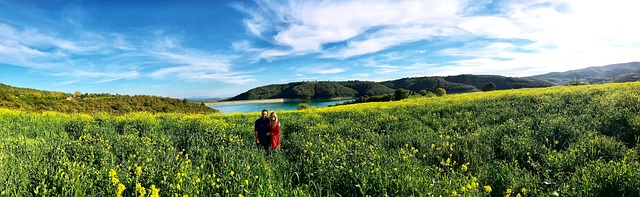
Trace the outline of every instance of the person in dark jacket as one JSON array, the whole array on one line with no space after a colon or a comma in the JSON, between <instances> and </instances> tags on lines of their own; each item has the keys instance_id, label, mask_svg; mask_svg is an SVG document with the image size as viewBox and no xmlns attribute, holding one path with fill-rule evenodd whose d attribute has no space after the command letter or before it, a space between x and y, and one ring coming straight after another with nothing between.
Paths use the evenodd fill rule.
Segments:
<instances>
[{"instance_id":1,"label":"person in dark jacket","mask_svg":"<svg viewBox=\"0 0 640 197\"><path fill-rule=\"evenodd\" d=\"M264 109L262 111L261 118L257 119L255 122L254 128L256 140L255 142L261 147L269 154L271 149L271 137L266 134L270 132L268 114L269 116L268 110Z\"/></svg>"}]
</instances>

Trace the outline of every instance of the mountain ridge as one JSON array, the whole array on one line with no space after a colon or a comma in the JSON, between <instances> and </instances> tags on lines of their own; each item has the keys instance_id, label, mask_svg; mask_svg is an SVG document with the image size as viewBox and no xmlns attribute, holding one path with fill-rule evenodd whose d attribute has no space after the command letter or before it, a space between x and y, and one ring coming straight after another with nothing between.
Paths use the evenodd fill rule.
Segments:
<instances>
[{"instance_id":1,"label":"mountain ridge","mask_svg":"<svg viewBox=\"0 0 640 197\"><path fill-rule=\"evenodd\" d=\"M424 90L433 92L438 88L443 88L450 93L456 93L475 92L479 91L486 83L491 82L495 83L498 89L510 89L530 87L546 87L556 85L543 80L513 77L508 77L497 75L473 75L467 74L465 75L447 76L411 77L385 81L380 82L355 80L351 81L313 81L293 82L285 84L272 84L254 88L228 99L228 101L241 100L253 100L278 98L293 99L323 99L341 97L352 97L373 96L389 94L400 88L417 92Z\"/></svg>"},{"instance_id":2,"label":"mountain ridge","mask_svg":"<svg viewBox=\"0 0 640 197\"><path fill-rule=\"evenodd\" d=\"M640 78L640 62L634 62L612 64L601 66L595 66L579 69L571 70L563 72L552 72L539 75L529 76L529 78L539 79L549 81L561 85L566 85L572 82L579 81L585 81L591 84L596 84L612 82L619 82L634 81Z\"/></svg>"}]
</instances>

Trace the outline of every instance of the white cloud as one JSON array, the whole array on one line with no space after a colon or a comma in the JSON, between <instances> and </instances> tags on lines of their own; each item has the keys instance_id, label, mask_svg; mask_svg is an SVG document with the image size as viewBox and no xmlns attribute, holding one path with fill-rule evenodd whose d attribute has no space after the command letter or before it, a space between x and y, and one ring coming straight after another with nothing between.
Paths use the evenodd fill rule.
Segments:
<instances>
[{"instance_id":1,"label":"white cloud","mask_svg":"<svg viewBox=\"0 0 640 197\"><path fill-rule=\"evenodd\" d=\"M107 36L86 32L80 37L71 41L45 34L34 28L20 30L15 27L0 23L0 63L42 70L52 75L72 79L57 84L64 85L84 81L90 81L94 83L103 83L117 80L138 78L148 76L153 78L176 77L181 80L196 81L214 80L229 83L245 83L253 81L252 76L247 73L233 71L230 60L236 57L231 55L220 55L208 53L181 46L181 36L169 35L164 35L160 32L156 33L157 40L151 43L144 41L133 43L124 35L111 33ZM82 57L88 53L92 57ZM151 73L141 73L140 69L145 71Z\"/></svg>"},{"instance_id":2,"label":"white cloud","mask_svg":"<svg viewBox=\"0 0 640 197\"><path fill-rule=\"evenodd\" d=\"M348 69L334 65L326 64L314 64L316 65L307 66L303 67L291 68L297 72L296 76L300 77L304 77L307 75L321 75L336 74L346 72Z\"/></svg>"},{"instance_id":3,"label":"white cloud","mask_svg":"<svg viewBox=\"0 0 640 197\"><path fill-rule=\"evenodd\" d=\"M446 27L457 19L465 4L463 0L445 1L395 1L387 0L365 1L293 1L278 2L257 0L258 8L252 9L241 6L234 7L249 14L250 18L245 20L246 27L255 35L262 37L271 32L273 36L264 38L281 47L276 51L260 54L266 59L273 56L287 56L322 52L324 45L349 41L344 49L339 47L324 54L325 57L342 59L375 52L401 44L429 38L450 30L440 27Z\"/></svg>"},{"instance_id":4,"label":"white cloud","mask_svg":"<svg viewBox=\"0 0 640 197\"><path fill-rule=\"evenodd\" d=\"M640 2L630 1L576 1L554 0L540 0L536 1L517 1L504 3L500 13L492 16L468 16L457 25L471 36L481 36L486 38L509 39L517 39L525 42L513 42L509 40L502 40L475 42L459 48L450 48L442 50L438 54L463 58L460 60L452 61L446 70L434 71L441 74L483 73L500 74L518 76L527 76L554 71L563 71L591 66L604 65L623 62L638 61L640 57L640 29L635 26L635 18L640 16L635 8L640 7Z\"/></svg>"}]
</instances>

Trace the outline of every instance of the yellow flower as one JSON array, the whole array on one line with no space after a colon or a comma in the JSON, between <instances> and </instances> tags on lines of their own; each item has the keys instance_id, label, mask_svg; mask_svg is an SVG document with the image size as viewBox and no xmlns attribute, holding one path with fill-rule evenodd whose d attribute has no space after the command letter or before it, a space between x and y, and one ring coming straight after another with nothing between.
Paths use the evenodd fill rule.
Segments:
<instances>
[{"instance_id":1,"label":"yellow flower","mask_svg":"<svg viewBox=\"0 0 640 197\"><path fill-rule=\"evenodd\" d=\"M454 189L452 192L452 196L457 196L457 193Z\"/></svg>"},{"instance_id":2,"label":"yellow flower","mask_svg":"<svg viewBox=\"0 0 640 197\"><path fill-rule=\"evenodd\" d=\"M523 194L526 194L527 191L526 188L522 188L521 191Z\"/></svg>"},{"instance_id":3,"label":"yellow flower","mask_svg":"<svg viewBox=\"0 0 640 197\"><path fill-rule=\"evenodd\" d=\"M230 174L230 176L234 176L235 172L233 171L231 171Z\"/></svg>"},{"instance_id":4,"label":"yellow flower","mask_svg":"<svg viewBox=\"0 0 640 197\"><path fill-rule=\"evenodd\" d=\"M468 170L468 166L464 164L462 166L462 171L465 172Z\"/></svg>"},{"instance_id":5,"label":"yellow flower","mask_svg":"<svg viewBox=\"0 0 640 197\"><path fill-rule=\"evenodd\" d=\"M241 194L239 194L238 197L245 197Z\"/></svg>"},{"instance_id":6,"label":"yellow flower","mask_svg":"<svg viewBox=\"0 0 640 197\"><path fill-rule=\"evenodd\" d=\"M126 188L123 184L118 184L117 189L117 197L122 197L122 194Z\"/></svg>"},{"instance_id":7,"label":"yellow flower","mask_svg":"<svg viewBox=\"0 0 640 197\"><path fill-rule=\"evenodd\" d=\"M489 193L493 190L492 189L491 186L487 185L485 186L484 187L485 191Z\"/></svg>"},{"instance_id":8,"label":"yellow flower","mask_svg":"<svg viewBox=\"0 0 640 197\"><path fill-rule=\"evenodd\" d=\"M119 181L116 176L117 175L117 171L116 173L115 169L111 169L109 172L109 176L111 177L111 182L115 185L116 185L120 182Z\"/></svg>"},{"instance_id":9,"label":"yellow flower","mask_svg":"<svg viewBox=\"0 0 640 197\"><path fill-rule=\"evenodd\" d=\"M146 193L146 189L143 187L142 187L140 183L137 183L136 185L136 189L140 195L138 196L143 197L144 197Z\"/></svg>"},{"instance_id":10,"label":"yellow flower","mask_svg":"<svg viewBox=\"0 0 640 197\"><path fill-rule=\"evenodd\" d=\"M248 171L251 169L250 165L247 165L246 168L247 172Z\"/></svg>"},{"instance_id":11,"label":"yellow flower","mask_svg":"<svg viewBox=\"0 0 640 197\"><path fill-rule=\"evenodd\" d=\"M202 182L201 181L201 179L200 178L196 178L196 183Z\"/></svg>"},{"instance_id":12,"label":"yellow flower","mask_svg":"<svg viewBox=\"0 0 640 197\"><path fill-rule=\"evenodd\" d=\"M352 173L352 169L349 169L349 173Z\"/></svg>"},{"instance_id":13,"label":"yellow flower","mask_svg":"<svg viewBox=\"0 0 640 197\"><path fill-rule=\"evenodd\" d=\"M249 183L247 179L244 180L245 184L245 185L249 185Z\"/></svg>"},{"instance_id":14,"label":"yellow flower","mask_svg":"<svg viewBox=\"0 0 640 197\"><path fill-rule=\"evenodd\" d=\"M156 188L155 185L151 185L150 187L151 193L151 197L159 197L159 189Z\"/></svg>"},{"instance_id":15,"label":"yellow flower","mask_svg":"<svg viewBox=\"0 0 640 197\"><path fill-rule=\"evenodd\" d=\"M519 193L515 196L517 197L521 197L521 194Z\"/></svg>"},{"instance_id":16,"label":"yellow flower","mask_svg":"<svg viewBox=\"0 0 640 197\"><path fill-rule=\"evenodd\" d=\"M136 176L140 176L142 172L142 168L139 166L136 167L136 173L135 171L136 175Z\"/></svg>"}]
</instances>

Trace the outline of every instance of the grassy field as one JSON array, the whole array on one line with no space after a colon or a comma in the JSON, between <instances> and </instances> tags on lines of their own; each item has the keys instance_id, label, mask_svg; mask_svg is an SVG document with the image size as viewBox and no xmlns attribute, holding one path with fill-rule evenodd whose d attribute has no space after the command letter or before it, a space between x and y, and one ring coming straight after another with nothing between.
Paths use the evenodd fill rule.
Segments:
<instances>
[{"instance_id":1,"label":"grassy field","mask_svg":"<svg viewBox=\"0 0 640 197\"><path fill-rule=\"evenodd\" d=\"M473 93L430 98L414 98L390 103L370 103L297 111L279 111L283 132L282 151L268 156L256 149L253 140L252 124L259 113L222 115L133 113L119 116L103 114L67 114L51 112L33 113L0 108L0 196L291 196L555 196L640 196L640 169L638 143L640 139L640 82L570 87L558 87Z\"/></svg>"}]
</instances>

